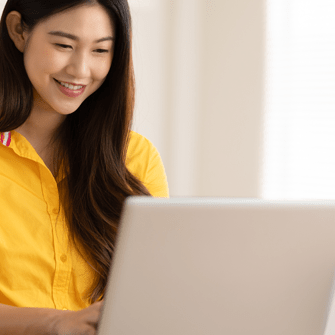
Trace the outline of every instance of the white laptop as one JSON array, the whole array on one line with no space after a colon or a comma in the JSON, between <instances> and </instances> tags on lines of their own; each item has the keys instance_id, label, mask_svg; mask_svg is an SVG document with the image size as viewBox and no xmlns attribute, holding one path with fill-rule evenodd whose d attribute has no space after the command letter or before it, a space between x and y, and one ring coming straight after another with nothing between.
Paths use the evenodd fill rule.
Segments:
<instances>
[{"instance_id":1,"label":"white laptop","mask_svg":"<svg viewBox=\"0 0 335 335\"><path fill-rule=\"evenodd\" d=\"M329 300L335 266L335 201L303 202L278 202L249 199L202 198L178 198L162 199L146 197L131 197L126 201L115 255L109 276L106 295L98 332L99 335L292 335L323 335L326 328Z\"/></svg>"}]
</instances>

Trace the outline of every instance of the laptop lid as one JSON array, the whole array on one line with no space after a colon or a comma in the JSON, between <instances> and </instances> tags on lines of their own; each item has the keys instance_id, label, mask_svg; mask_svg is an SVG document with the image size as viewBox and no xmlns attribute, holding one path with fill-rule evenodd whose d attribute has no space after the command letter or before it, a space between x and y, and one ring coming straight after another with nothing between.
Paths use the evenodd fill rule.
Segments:
<instances>
[{"instance_id":1,"label":"laptop lid","mask_svg":"<svg viewBox=\"0 0 335 335\"><path fill-rule=\"evenodd\" d=\"M322 335L325 327L329 297L335 265L335 202L328 201L310 202L278 202L249 199L202 198L180 198L162 199L146 197L129 197L125 204L116 251L110 273L105 302L99 327L98 335L202 335L206 334L253 335Z\"/></svg>"}]
</instances>

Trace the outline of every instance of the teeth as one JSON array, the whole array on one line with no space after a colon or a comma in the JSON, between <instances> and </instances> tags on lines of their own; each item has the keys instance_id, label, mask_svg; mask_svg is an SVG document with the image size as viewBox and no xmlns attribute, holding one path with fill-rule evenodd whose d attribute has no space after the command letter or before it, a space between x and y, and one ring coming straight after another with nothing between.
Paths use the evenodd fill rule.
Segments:
<instances>
[{"instance_id":1,"label":"teeth","mask_svg":"<svg viewBox=\"0 0 335 335\"><path fill-rule=\"evenodd\" d=\"M68 84L66 83L60 82L61 85L65 87L75 91L80 89L84 86L73 86L72 84Z\"/></svg>"}]
</instances>

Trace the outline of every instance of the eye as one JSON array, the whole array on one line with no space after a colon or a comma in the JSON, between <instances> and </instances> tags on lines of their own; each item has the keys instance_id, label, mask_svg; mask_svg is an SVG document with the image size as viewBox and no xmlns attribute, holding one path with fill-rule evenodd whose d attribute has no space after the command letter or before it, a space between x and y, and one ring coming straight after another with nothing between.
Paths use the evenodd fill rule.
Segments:
<instances>
[{"instance_id":1,"label":"eye","mask_svg":"<svg viewBox=\"0 0 335 335\"><path fill-rule=\"evenodd\" d=\"M55 45L65 49L66 48L73 48L69 45L59 44L55 44Z\"/></svg>"},{"instance_id":2,"label":"eye","mask_svg":"<svg viewBox=\"0 0 335 335\"><path fill-rule=\"evenodd\" d=\"M109 51L110 50L102 49L97 49L96 51L99 53L108 53Z\"/></svg>"}]
</instances>

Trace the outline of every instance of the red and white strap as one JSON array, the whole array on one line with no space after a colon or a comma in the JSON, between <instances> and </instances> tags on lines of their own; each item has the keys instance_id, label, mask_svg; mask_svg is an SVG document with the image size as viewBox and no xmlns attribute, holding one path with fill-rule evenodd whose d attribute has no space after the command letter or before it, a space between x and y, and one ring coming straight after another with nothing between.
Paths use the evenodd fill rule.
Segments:
<instances>
[{"instance_id":1,"label":"red and white strap","mask_svg":"<svg viewBox=\"0 0 335 335\"><path fill-rule=\"evenodd\" d=\"M9 147L9 146L11 142L11 134L10 132L6 132L4 133L0 133L0 142L7 147Z\"/></svg>"}]
</instances>

